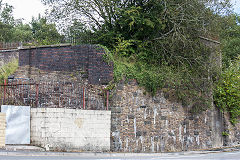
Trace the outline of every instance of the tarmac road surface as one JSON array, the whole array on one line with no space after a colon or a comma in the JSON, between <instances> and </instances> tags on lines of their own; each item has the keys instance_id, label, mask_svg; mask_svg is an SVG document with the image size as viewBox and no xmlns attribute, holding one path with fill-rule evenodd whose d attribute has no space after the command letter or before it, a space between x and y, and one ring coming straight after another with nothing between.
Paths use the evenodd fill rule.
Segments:
<instances>
[{"instance_id":1,"label":"tarmac road surface","mask_svg":"<svg viewBox=\"0 0 240 160\"><path fill-rule=\"evenodd\" d=\"M0 160L84 160L82 159L91 160L240 160L240 152L238 151L236 152L198 152L200 153L193 152L179 153L175 153L153 154L155 153L146 154L142 153L138 154L134 153L133 154L129 153L130 154L114 153L96 153L98 154L90 153L79 153L81 154L75 153L71 153L67 154L59 152L55 153L43 152L16 152L0 153Z\"/></svg>"}]
</instances>

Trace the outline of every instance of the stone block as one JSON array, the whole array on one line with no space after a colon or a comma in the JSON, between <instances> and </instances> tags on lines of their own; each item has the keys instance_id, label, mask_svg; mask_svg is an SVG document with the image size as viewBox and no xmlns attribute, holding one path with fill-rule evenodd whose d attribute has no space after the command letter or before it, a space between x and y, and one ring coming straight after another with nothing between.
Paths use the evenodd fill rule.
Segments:
<instances>
[{"instance_id":1,"label":"stone block","mask_svg":"<svg viewBox=\"0 0 240 160\"><path fill-rule=\"evenodd\" d=\"M116 96L115 100L120 102L122 99L122 97L120 95L116 95Z\"/></svg>"},{"instance_id":2,"label":"stone block","mask_svg":"<svg viewBox=\"0 0 240 160\"><path fill-rule=\"evenodd\" d=\"M111 125L111 131L116 131L117 129L117 125Z\"/></svg>"},{"instance_id":3,"label":"stone block","mask_svg":"<svg viewBox=\"0 0 240 160\"><path fill-rule=\"evenodd\" d=\"M134 119L136 117L132 114L130 115L128 115L128 119Z\"/></svg>"},{"instance_id":4,"label":"stone block","mask_svg":"<svg viewBox=\"0 0 240 160\"><path fill-rule=\"evenodd\" d=\"M172 112L173 110L174 112L178 111L178 107L177 106L173 106L172 108Z\"/></svg>"},{"instance_id":5,"label":"stone block","mask_svg":"<svg viewBox=\"0 0 240 160\"><path fill-rule=\"evenodd\" d=\"M185 125L189 125L189 121L187 120L185 120L180 124Z\"/></svg>"},{"instance_id":6,"label":"stone block","mask_svg":"<svg viewBox=\"0 0 240 160\"><path fill-rule=\"evenodd\" d=\"M142 132L141 131L137 131L136 134L137 138L138 137L142 136Z\"/></svg>"},{"instance_id":7,"label":"stone block","mask_svg":"<svg viewBox=\"0 0 240 160\"><path fill-rule=\"evenodd\" d=\"M133 92L133 97L137 97L138 95L138 93L137 92Z\"/></svg>"},{"instance_id":8,"label":"stone block","mask_svg":"<svg viewBox=\"0 0 240 160\"><path fill-rule=\"evenodd\" d=\"M153 102L159 104L160 102L160 100L158 98L154 97L153 98Z\"/></svg>"},{"instance_id":9,"label":"stone block","mask_svg":"<svg viewBox=\"0 0 240 160\"><path fill-rule=\"evenodd\" d=\"M161 120L167 120L167 117L165 116L161 116Z\"/></svg>"},{"instance_id":10,"label":"stone block","mask_svg":"<svg viewBox=\"0 0 240 160\"><path fill-rule=\"evenodd\" d=\"M175 136L174 133L170 132L168 132L168 135L171 136Z\"/></svg>"},{"instance_id":11,"label":"stone block","mask_svg":"<svg viewBox=\"0 0 240 160\"><path fill-rule=\"evenodd\" d=\"M149 125L153 123L150 121L144 121L144 125Z\"/></svg>"},{"instance_id":12,"label":"stone block","mask_svg":"<svg viewBox=\"0 0 240 160\"><path fill-rule=\"evenodd\" d=\"M147 108L147 106L146 105L142 105L142 106L139 107L141 108Z\"/></svg>"},{"instance_id":13,"label":"stone block","mask_svg":"<svg viewBox=\"0 0 240 160\"><path fill-rule=\"evenodd\" d=\"M117 89L119 90L123 90L124 89L124 85L125 84L122 83L118 84Z\"/></svg>"},{"instance_id":14,"label":"stone block","mask_svg":"<svg viewBox=\"0 0 240 160\"><path fill-rule=\"evenodd\" d=\"M206 136L210 137L212 135L211 131L206 131Z\"/></svg>"},{"instance_id":15,"label":"stone block","mask_svg":"<svg viewBox=\"0 0 240 160\"><path fill-rule=\"evenodd\" d=\"M121 108L119 107L115 107L110 110L114 113L121 113Z\"/></svg>"},{"instance_id":16,"label":"stone block","mask_svg":"<svg viewBox=\"0 0 240 160\"><path fill-rule=\"evenodd\" d=\"M191 116L187 119L192 120L194 120L194 118L195 117Z\"/></svg>"}]
</instances>

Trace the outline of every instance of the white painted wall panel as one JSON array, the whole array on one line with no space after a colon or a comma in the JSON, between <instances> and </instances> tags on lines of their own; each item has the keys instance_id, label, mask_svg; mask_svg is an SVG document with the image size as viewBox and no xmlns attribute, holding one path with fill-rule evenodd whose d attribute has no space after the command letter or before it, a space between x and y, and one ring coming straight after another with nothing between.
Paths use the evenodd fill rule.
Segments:
<instances>
[{"instance_id":1,"label":"white painted wall panel","mask_svg":"<svg viewBox=\"0 0 240 160\"><path fill-rule=\"evenodd\" d=\"M41 144L42 147L50 146L50 149L57 150L62 150L69 151L73 150L82 151L110 151L110 137L111 111L83 110L72 109L58 108L31 108L31 139L32 143L37 145Z\"/></svg>"}]
</instances>

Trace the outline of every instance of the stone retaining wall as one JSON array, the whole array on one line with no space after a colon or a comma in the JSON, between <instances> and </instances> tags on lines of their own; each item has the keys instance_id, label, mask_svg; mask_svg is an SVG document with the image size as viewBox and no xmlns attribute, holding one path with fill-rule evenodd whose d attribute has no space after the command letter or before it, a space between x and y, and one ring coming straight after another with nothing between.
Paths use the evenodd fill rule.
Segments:
<instances>
[{"instance_id":1,"label":"stone retaining wall","mask_svg":"<svg viewBox=\"0 0 240 160\"><path fill-rule=\"evenodd\" d=\"M160 91L153 97L149 95L134 82L130 82L129 84L122 83L118 85L116 93L113 96L111 108L112 114L111 136L112 140L111 147L112 151L129 152L171 152L191 150L206 149L216 147L222 147L224 143L224 138L221 134L225 131L224 124L224 119L221 112L213 107L204 112L197 114L192 114L189 112L190 108L179 103L177 103L175 99L166 93Z\"/></svg>"}]
</instances>

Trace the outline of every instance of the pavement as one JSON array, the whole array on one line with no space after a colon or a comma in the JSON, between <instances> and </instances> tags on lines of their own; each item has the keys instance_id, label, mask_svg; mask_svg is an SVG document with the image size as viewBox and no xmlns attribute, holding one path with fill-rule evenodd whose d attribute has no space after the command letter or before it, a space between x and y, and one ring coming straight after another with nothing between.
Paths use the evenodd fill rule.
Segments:
<instances>
[{"instance_id":1,"label":"pavement","mask_svg":"<svg viewBox=\"0 0 240 160\"><path fill-rule=\"evenodd\" d=\"M6 145L4 149L0 150L0 152L4 152L5 150L5 152L10 151L31 151L40 152L44 152L45 150L45 149L40 147L27 145Z\"/></svg>"},{"instance_id":2,"label":"pavement","mask_svg":"<svg viewBox=\"0 0 240 160\"><path fill-rule=\"evenodd\" d=\"M185 155L204 154L218 153L225 152L235 152L240 151L240 146L231 147L217 148L212 149L208 150L188 151L180 152L157 153L127 153L107 152L55 152L45 151L45 149L40 147L27 145L6 145L5 149L0 149L0 156L102 156L106 157L123 156L121 157L128 156L137 156L139 157L150 156L154 154L154 156L174 156Z\"/></svg>"}]
</instances>

